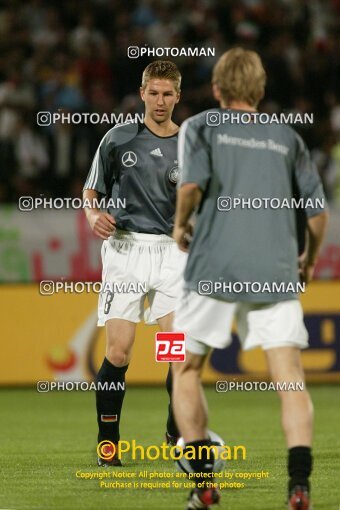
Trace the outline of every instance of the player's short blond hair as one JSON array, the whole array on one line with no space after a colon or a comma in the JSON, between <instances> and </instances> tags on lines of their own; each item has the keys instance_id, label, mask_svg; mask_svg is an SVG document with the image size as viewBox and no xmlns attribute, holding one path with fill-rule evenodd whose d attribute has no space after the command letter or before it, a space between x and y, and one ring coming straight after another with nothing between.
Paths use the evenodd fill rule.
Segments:
<instances>
[{"instance_id":1,"label":"player's short blond hair","mask_svg":"<svg viewBox=\"0 0 340 510\"><path fill-rule=\"evenodd\" d=\"M178 69L177 65L170 61L158 60L149 64L145 69L142 76L142 83L141 87L144 91L150 79L156 79L154 78L171 80L174 82L174 86L177 93L181 92L180 91L181 81L181 75Z\"/></svg>"},{"instance_id":2,"label":"player's short blond hair","mask_svg":"<svg viewBox=\"0 0 340 510\"><path fill-rule=\"evenodd\" d=\"M227 106L233 101L242 101L254 107L256 107L264 95L264 90L266 82L266 74L260 57L256 52L237 47L224 53L215 65L213 69L212 83L216 85L219 89L223 100Z\"/></svg>"}]
</instances>

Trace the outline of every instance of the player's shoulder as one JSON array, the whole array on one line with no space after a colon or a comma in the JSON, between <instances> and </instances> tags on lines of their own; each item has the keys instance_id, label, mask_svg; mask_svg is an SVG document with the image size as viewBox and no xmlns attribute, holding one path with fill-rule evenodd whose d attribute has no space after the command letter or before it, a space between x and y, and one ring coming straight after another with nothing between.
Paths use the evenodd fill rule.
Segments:
<instances>
[{"instance_id":1,"label":"player's shoulder","mask_svg":"<svg viewBox=\"0 0 340 510\"><path fill-rule=\"evenodd\" d=\"M104 136L100 144L107 146L119 146L127 143L137 136L137 135L141 130L143 126L142 122L136 121L129 121L117 124L108 131Z\"/></svg>"},{"instance_id":2,"label":"player's shoulder","mask_svg":"<svg viewBox=\"0 0 340 510\"><path fill-rule=\"evenodd\" d=\"M190 128L194 129L198 129L207 125L207 115L211 113L212 112L218 112L218 110L212 109L208 109L210 110L205 110L188 118L182 123L181 128L182 129Z\"/></svg>"},{"instance_id":3,"label":"player's shoulder","mask_svg":"<svg viewBox=\"0 0 340 510\"><path fill-rule=\"evenodd\" d=\"M307 149L306 145L302 137L291 124L280 124L275 126L279 133L280 137L289 144L289 146L293 149L293 153L297 154L298 153ZM270 128L273 129L274 125Z\"/></svg>"}]
</instances>

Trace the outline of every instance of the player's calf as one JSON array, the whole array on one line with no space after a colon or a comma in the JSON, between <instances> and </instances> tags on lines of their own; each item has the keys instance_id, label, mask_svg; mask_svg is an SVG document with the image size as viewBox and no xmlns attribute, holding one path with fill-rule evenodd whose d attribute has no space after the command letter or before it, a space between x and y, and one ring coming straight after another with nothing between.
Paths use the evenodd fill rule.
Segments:
<instances>
[{"instance_id":1,"label":"player's calf","mask_svg":"<svg viewBox=\"0 0 340 510\"><path fill-rule=\"evenodd\" d=\"M166 443L170 446L175 446L180 436L177 425L175 419L172 402L173 377L172 376L171 364L170 363L166 380L166 387L169 397L168 414L166 426L166 431L165 435Z\"/></svg>"},{"instance_id":2,"label":"player's calf","mask_svg":"<svg viewBox=\"0 0 340 510\"><path fill-rule=\"evenodd\" d=\"M106 346L106 356L96 378L97 385L96 396L97 421L99 431L98 438L98 442L106 440L116 443L120 440L120 432L119 428L121 412L126 390L125 384L125 376L130 358L134 339L136 325L128 321L117 319L111 319L106 322L106 331L107 335ZM110 465L118 465L113 460Z\"/></svg>"},{"instance_id":3,"label":"player's calf","mask_svg":"<svg viewBox=\"0 0 340 510\"><path fill-rule=\"evenodd\" d=\"M117 443L120 438L119 426L122 406L125 394L125 376L128 366L122 367L116 367L105 357L103 363L98 373L96 380L97 384L96 395L96 400L97 420L99 432L98 437L98 442L105 440L111 441L113 443ZM111 465L115 465L113 462Z\"/></svg>"},{"instance_id":4,"label":"player's calf","mask_svg":"<svg viewBox=\"0 0 340 510\"><path fill-rule=\"evenodd\" d=\"M310 447L302 446L298 446L289 449L288 462L289 483L288 488L289 510L311 510L310 503L310 486L309 479L312 469L312 456Z\"/></svg>"}]
</instances>

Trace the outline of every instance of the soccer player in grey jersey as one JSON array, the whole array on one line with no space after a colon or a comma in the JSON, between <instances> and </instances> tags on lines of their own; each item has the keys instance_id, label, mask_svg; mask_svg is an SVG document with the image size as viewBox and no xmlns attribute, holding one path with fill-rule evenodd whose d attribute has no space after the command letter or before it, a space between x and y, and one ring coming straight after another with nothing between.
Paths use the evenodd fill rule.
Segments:
<instances>
[{"instance_id":1,"label":"soccer player in grey jersey","mask_svg":"<svg viewBox=\"0 0 340 510\"><path fill-rule=\"evenodd\" d=\"M311 279L327 222L323 191L320 180L303 140L290 126L256 123L254 115L253 122L242 123L230 122L225 113L255 113L258 103L264 95L265 73L259 55L237 47L225 53L218 61L213 72L213 91L221 107L213 112L204 112L185 121L181 128L179 140L179 165L181 180L178 191L174 236L180 248L190 252L184 276L185 284L175 313L174 330L186 333L186 363L174 364L174 387L173 400L176 419L183 439L196 448L209 444L207 433L207 411L199 379L204 359L210 348L223 348L229 345L232 322L235 316L243 349L261 346L265 352L271 377L275 383L304 381L300 350L308 345L302 310L296 290L300 278L307 284ZM281 391L282 423L288 450L288 470L289 476L288 497L290 510L310 510L309 478L312 466L311 452L313 411L308 391L304 391ZM290 202L295 196L297 200L302 199L308 232L308 241L305 253L299 258L296 210L286 207L265 207L253 209L246 207L229 207L235 197L249 200L271 198ZM205 477L196 480L204 484L192 492L187 509L205 509L219 500L218 490L205 487ZM211 472L213 468L211 461L203 455L201 459L191 460L193 470L198 473ZM192 231L190 218L194 208L198 208L192 241L188 247ZM218 125L218 118L226 120Z\"/></svg>"},{"instance_id":2,"label":"soccer player in grey jersey","mask_svg":"<svg viewBox=\"0 0 340 510\"><path fill-rule=\"evenodd\" d=\"M100 297L98 308L98 325L106 327L106 355L97 377L98 382L114 383L115 391L97 390L96 399L99 443L106 440L116 443L120 440L119 424L125 391L125 376L131 356L137 324L144 316L144 300L148 296L149 308L145 313L145 321L149 324L158 323L162 331L171 331L173 313L186 257L179 249L171 236L174 220L178 168L177 163L177 139L178 127L171 118L174 107L179 100L181 76L175 64L169 61L154 61L144 71L140 91L141 97L145 104L145 123L126 123L118 125L108 131L100 143L84 187L84 198L92 201L100 195L113 199L116 209L109 207L107 214L95 208L86 208L87 218L94 233L103 240L102 254L104 291ZM175 442L178 435L170 404L167 425L167 442ZM98 465L122 465L115 454L109 461L98 457ZM167 388L171 398L171 373L169 369ZM123 291L116 292L113 286L118 284ZM110 456L110 446L103 456Z\"/></svg>"}]
</instances>

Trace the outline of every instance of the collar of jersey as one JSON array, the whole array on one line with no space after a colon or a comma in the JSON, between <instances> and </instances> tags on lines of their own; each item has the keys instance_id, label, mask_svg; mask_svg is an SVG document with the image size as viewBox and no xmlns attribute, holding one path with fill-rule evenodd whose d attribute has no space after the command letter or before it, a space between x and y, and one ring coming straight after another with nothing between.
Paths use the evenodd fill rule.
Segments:
<instances>
[{"instance_id":1,"label":"collar of jersey","mask_svg":"<svg viewBox=\"0 0 340 510\"><path fill-rule=\"evenodd\" d=\"M167 136L160 136L156 134L151 130L143 123L143 126L153 135L158 138L162 139L166 139L174 137L178 135L178 132L175 133L175 134Z\"/></svg>"}]
</instances>

